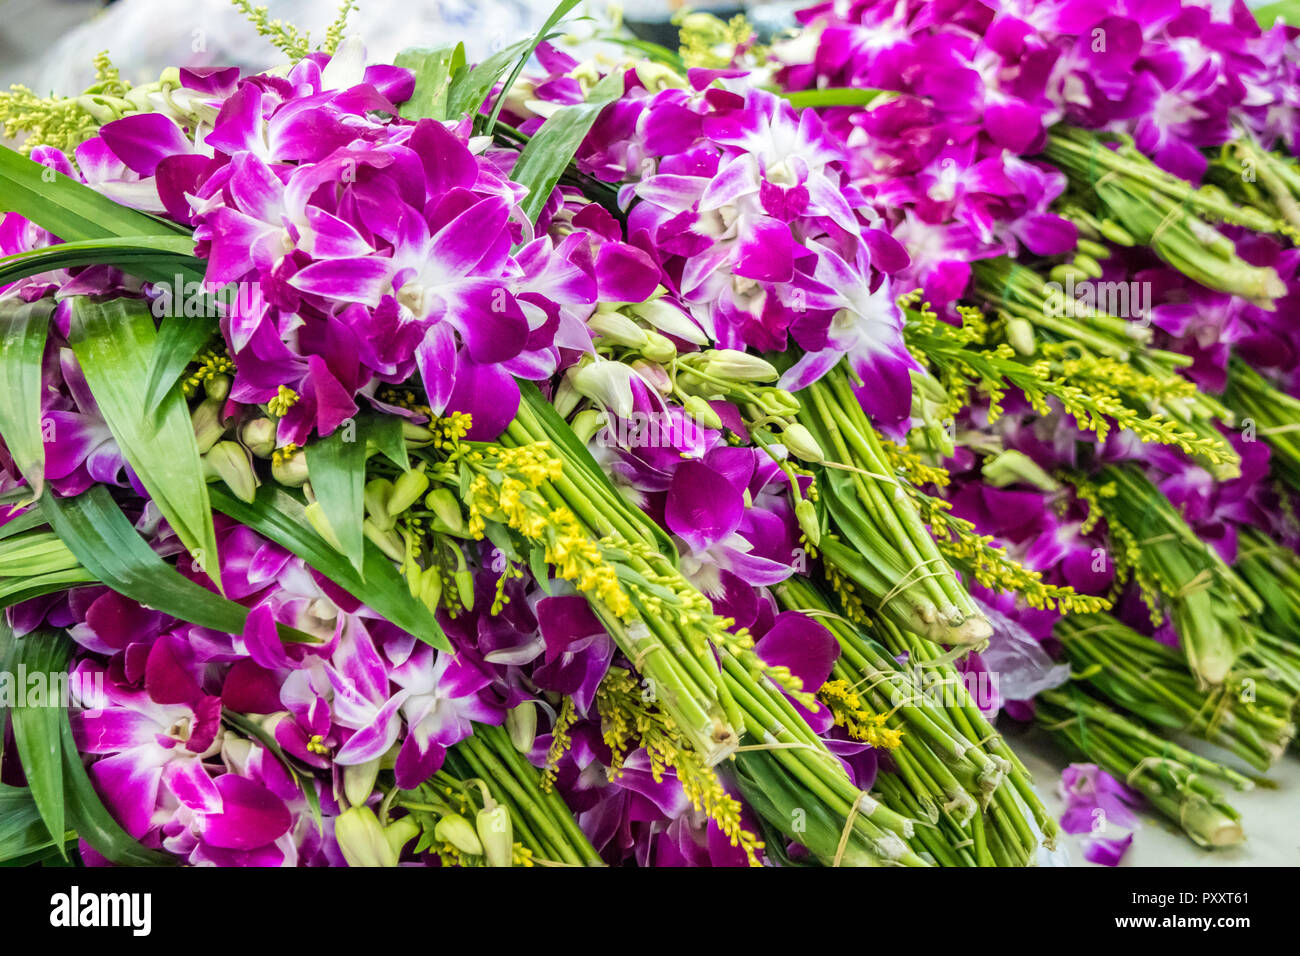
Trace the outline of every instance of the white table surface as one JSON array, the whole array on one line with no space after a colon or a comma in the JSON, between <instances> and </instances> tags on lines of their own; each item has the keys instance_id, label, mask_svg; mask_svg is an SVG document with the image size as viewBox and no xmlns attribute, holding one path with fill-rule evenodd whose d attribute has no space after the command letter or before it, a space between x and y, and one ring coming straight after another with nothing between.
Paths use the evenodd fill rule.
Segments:
<instances>
[{"instance_id":1,"label":"white table surface","mask_svg":"<svg viewBox=\"0 0 1300 956\"><path fill-rule=\"evenodd\" d=\"M1268 778L1277 784L1276 790L1259 787L1247 792L1226 791L1229 801L1241 814L1246 840L1238 847L1210 851L1196 846L1174 826L1155 814L1140 813L1141 825L1120 866L1129 867L1156 866L1201 867L1300 866L1300 757L1293 750L1269 772ZM1021 728L999 724L1009 742L1030 770L1049 810L1058 817L1065 807L1058 793L1061 771L1069 763L1064 751L1046 734L1033 728ZM1250 769L1222 751L1199 742L1176 738L1179 744L1256 776ZM1083 860L1080 837L1062 834L1062 842L1073 866L1094 866Z\"/></svg>"}]
</instances>

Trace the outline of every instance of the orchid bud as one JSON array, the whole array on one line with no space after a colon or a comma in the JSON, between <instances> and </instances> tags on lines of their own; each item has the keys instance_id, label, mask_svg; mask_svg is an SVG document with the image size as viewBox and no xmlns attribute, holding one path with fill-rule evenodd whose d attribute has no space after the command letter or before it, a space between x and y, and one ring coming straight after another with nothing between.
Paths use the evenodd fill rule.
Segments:
<instances>
[{"instance_id":1,"label":"orchid bud","mask_svg":"<svg viewBox=\"0 0 1300 956\"><path fill-rule=\"evenodd\" d=\"M1006 449L995 456L985 460L981 472L983 480L992 486L1001 488L1019 482L1030 484L1046 492L1053 492L1059 489L1059 483L1023 452L1012 449Z\"/></svg>"},{"instance_id":2,"label":"orchid bud","mask_svg":"<svg viewBox=\"0 0 1300 956\"><path fill-rule=\"evenodd\" d=\"M439 819L434 829L434 836L439 840L452 845L463 854L480 857L484 852L483 846L476 833L474 827L465 817L454 813L445 815Z\"/></svg>"},{"instance_id":3,"label":"orchid bud","mask_svg":"<svg viewBox=\"0 0 1300 956\"><path fill-rule=\"evenodd\" d=\"M365 485L363 496L365 512L380 530L391 530L395 523L388 510L388 503L392 498L394 487L393 483L383 478L375 478Z\"/></svg>"},{"instance_id":4,"label":"orchid bud","mask_svg":"<svg viewBox=\"0 0 1300 956\"><path fill-rule=\"evenodd\" d=\"M473 577L469 570L459 570L454 573L453 577L462 606L468 611L472 611L475 604L475 595Z\"/></svg>"},{"instance_id":5,"label":"orchid bud","mask_svg":"<svg viewBox=\"0 0 1300 956\"><path fill-rule=\"evenodd\" d=\"M263 459L270 458L275 450L277 424L267 417L262 417L251 420L244 425L240 433L241 442L257 457Z\"/></svg>"},{"instance_id":6,"label":"orchid bud","mask_svg":"<svg viewBox=\"0 0 1300 956\"><path fill-rule=\"evenodd\" d=\"M299 448L288 456L280 458L273 457L272 464L272 476L280 484L289 487L300 487L305 484L309 476L305 452Z\"/></svg>"},{"instance_id":7,"label":"orchid bud","mask_svg":"<svg viewBox=\"0 0 1300 956\"><path fill-rule=\"evenodd\" d=\"M506 720L506 728L510 739L516 750L522 753L528 753L532 750L536 736L537 722L537 712L533 701L525 701L507 711Z\"/></svg>"},{"instance_id":8,"label":"orchid bud","mask_svg":"<svg viewBox=\"0 0 1300 956\"><path fill-rule=\"evenodd\" d=\"M404 420L401 426L404 441L417 447L421 447L434 441L436 437L432 431L425 427Z\"/></svg>"},{"instance_id":9,"label":"orchid bud","mask_svg":"<svg viewBox=\"0 0 1300 956\"><path fill-rule=\"evenodd\" d=\"M1100 265L1094 257L1085 254L1080 251L1075 256L1072 264L1077 268L1083 270L1091 279L1100 279L1103 275L1103 271Z\"/></svg>"},{"instance_id":10,"label":"orchid bud","mask_svg":"<svg viewBox=\"0 0 1300 956\"><path fill-rule=\"evenodd\" d=\"M562 417L567 418L577 406L582 397L577 391L566 374L560 381L554 392L552 403L557 413Z\"/></svg>"},{"instance_id":11,"label":"orchid bud","mask_svg":"<svg viewBox=\"0 0 1300 956\"><path fill-rule=\"evenodd\" d=\"M103 125L120 118L120 114L105 103L99 97L88 95L83 95L75 98L77 107L91 116L98 125Z\"/></svg>"},{"instance_id":12,"label":"orchid bud","mask_svg":"<svg viewBox=\"0 0 1300 956\"><path fill-rule=\"evenodd\" d=\"M444 487L439 487L430 492L425 499L425 504L428 509L433 512L440 527L439 529L456 536L465 536L465 526L461 506L450 490Z\"/></svg>"},{"instance_id":13,"label":"orchid bud","mask_svg":"<svg viewBox=\"0 0 1300 956\"><path fill-rule=\"evenodd\" d=\"M406 844L420 833L419 824L410 816L405 816L393 821L383 829L384 836L389 849L398 862L394 862L395 866L399 864L402 850Z\"/></svg>"},{"instance_id":14,"label":"orchid bud","mask_svg":"<svg viewBox=\"0 0 1300 956\"><path fill-rule=\"evenodd\" d=\"M761 382L775 380L780 377L775 367L765 360L742 351L731 349L719 349L703 353L702 370L712 375L733 380Z\"/></svg>"},{"instance_id":15,"label":"orchid bud","mask_svg":"<svg viewBox=\"0 0 1300 956\"><path fill-rule=\"evenodd\" d=\"M678 354L677 348L670 339L658 332L650 331L647 335L647 344L642 350L642 354L651 361L661 363L671 362Z\"/></svg>"},{"instance_id":16,"label":"orchid bud","mask_svg":"<svg viewBox=\"0 0 1300 956\"><path fill-rule=\"evenodd\" d=\"M395 867L399 865L402 848L419 833L419 826L411 817L402 817L385 828L368 806L354 806L335 818L335 837L346 861L350 867Z\"/></svg>"},{"instance_id":17,"label":"orchid bud","mask_svg":"<svg viewBox=\"0 0 1300 956\"><path fill-rule=\"evenodd\" d=\"M791 454L805 461L816 463L821 463L825 461L824 455L817 441L806 427L799 423L793 423L785 428L781 437L782 443Z\"/></svg>"},{"instance_id":18,"label":"orchid bud","mask_svg":"<svg viewBox=\"0 0 1300 956\"><path fill-rule=\"evenodd\" d=\"M1104 238L1118 245L1132 248L1136 243L1135 237L1123 227L1113 220L1109 219L1103 219L1098 224L1098 230Z\"/></svg>"},{"instance_id":19,"label":"orchid bud","mask_svg":"<svg viewBox=\"0 0 1300 956\"><path fill-rule=\"evenodd\" d=\"M1036 348L1034 329L1032 323L1022 317L1014 316L1007 320L1005 328L1007 339L1017 353L1028 356L1033 354Z\"/></svg>"},{"instance_id":20,"label":"orchid bud","mask_svg":"<svg viewBox=\"0 0 1300 956\"><path fill-rule=\"evenodd\" d=\"M396 562L403 562L406 558L406 549L402 538L393 528L383 529L376 525L372 519L366 518L363 523L363 533L366 539L376 545L387 557Z\"/></svg>"},{"instance_id":21,"label":"orchid bud","mask_svg":"<svg viewBox=\"0 0 1300 956\"><path fill-rule=\"evenodd\" d=\"M248 453L239 443L232 441L221 441L214 445L203 457L204 474L207 480L221 480L234 495L244 502L252 502L259 484Z\"/></svg>"},{"instance_id":22,"label":"orchid bud","mask_svg":"<svg viewBox=\"0 0 1300 956\"><path fill-rule=\"evenodd\" d=\"M590 441L599 430L605 426L608 414L601 410L588 408L578 413L574 418L570 426L578 440L585 445Z\"/></svg>"},{"instance_id":23,"label":"orchid bud","mask_svg":"<svg viewBox=\"0 0 1300 956\"><path fill-rule=\"evenodd\" d=\"M723 422L717 412L702 398L693 395L687 397L684 403L684 410L703 427L713 429L719 429L723 428Z\"/></svg>"},{"instance_id":24,"label":"orchid bud","mask_svg":"<svg viewBox=\"0 0 1300 956\"><path fill-rule=\"evenodd\" d=\"M809 499L802 499L796 504L795 511L796 519L801 530L810 543L815 547L820 544L820 526L815 507Z\"/></svg>"},{"instance_id":25,"label":"orchid bud","mask_svg":"<svg viewBox=\"0 0 1300 956\"><path fill-rule=\"evenodd\" d=\"M343 766L343 775L344 795L351 806L364 806L368 801L373 791L380 767L380 758L375 758L360 764Z\"/></svg>"},{"instance_id":26,"label":"orchid bud","mask_svg":"<svg viewBox=\"0 0 1300 956\"><path fill-rule=\"evenodd\" d=\"M420 579L420 587L418 597L424 605L434 612L438 610L441 597L443 584L441 571L436 567L430 567L421 572Z\"/></svg>"},{"instance_id":27,"label":"orchid bud","mask_svg":"<svg viewBox=\"0 0 1300 956\"><path fill-rule=\"evenodd\" d=\"M215 375L206 381L204 387L207 399L223 402L228 397L231 386L231 380L229 376L223 375Z\"/></svg>"},{"instance_id":28,"label":"orchid bud","mask_svg":"<svg viewBox=\"0 0 1300 956\"><path fill-rule=\"evenodd\" d=\"M802 407L798 399L791 393L785 389L773 388L764 388L759 393L757 403L766 413L781 417L788 417L796 415L801 411Z\"/></svg>"},{"instance_id":29,"label":"orchid bud","mask_svg":"<svg viewBox=\"0 0 1300 956\"><path fill-rule=\"evenodd\" d=\"M603 340L615 345L620 345L639 350L647 344L647 333L631 319L617 312L597 312L592 315L588 321L588 326Z\"/></svg>"},{"instance_id":30,"label":"orchid bud","mask_svg":"<svg viewBox=\"0 0 1300 956\"><path fill-rule=\"evenodd\" d=\"M496 804L490 808L486 807L478 811L476 818L476 831L483 848L488 865L492 867L511 867L513 860L513 840L512 825L508 809L504 805Z\"/></svg>"},{"instance_id":31,"label":"orchid bud","mask_svg":"<svg viewBox=\"0 0 1300 956\"><path fill-rule=\"evenodd\" d=\"M393 495L387 505L387 512L390 517L395 517L406 510L424 495L430 484L430 480L422 468L407 470L400 475L394 485Z\"/></svg>"},{"instance_id":32,"label":"orchid bud","mask_svg":"<svg viewBox=\"0 0 1300 956\"><path fill-rule=\"evenodd\" d=\"M709 337L690 316L687 312L663 298L658 298L633 306L629 309L633 314L660 331L679 339L701 346L709 344Z\"/></svg>"},{"instance_id":33,"label":"orchid bud","mask_svg":"<svg viewBox=\"0 0 1300 956\"><path fill-rule=\"evenodd\" d=\"M304 513L314 530L334 548L339 551L344 551L343 547L336 533L318 501L313 501L305 506Z\"/></svg>"},{"instance_id":34,"label":"orchid bud","mask_svg":"<svg viewBox=\"0 0 1300 956\"><path fill-rule=\"evenodd\" d=\"M652 92L658 92L671 88L684 88L686 84L685 80L675 71L665 65L647 60L637 61L634 70L638 79L645 88Z\"/></svg>"},{"instance_id":35,"label":"orchid bud","mask_svg":"<svg viewBox=\"0 0 1300 956\"><path fill-rule=\"evenodd\" d=\"M598 360L570 370L566 378L577 393L613 411L620 417L628 417L634 410L634 398L631 386L632 369L620 362Z\"/></svg>"},{"instance_id":36,"label":"orchid bud","mask_svg":"<svg viewBox=\"0 0 1300 956\"><path fill-rule=\"evenodd\" d=\"M1095 260L1100 260L1108 258L1110 254L1110 250L1104 245L1086 238L1080 237L1077 241L1077 251L1082 254L1089 256Z\"/></svg>"},{"instance_id":37,"label":"orchid bud","mask_svg":"<svg viewBox=\"0 0 1300 956\"><path fill-rule=\"evenodd\" d=\"M191 418L199 453L202 455L212 448L222 437L226 430L221 417L222 401L206 400L198 405L192 413Z\"/></svg>"}]
</instances>

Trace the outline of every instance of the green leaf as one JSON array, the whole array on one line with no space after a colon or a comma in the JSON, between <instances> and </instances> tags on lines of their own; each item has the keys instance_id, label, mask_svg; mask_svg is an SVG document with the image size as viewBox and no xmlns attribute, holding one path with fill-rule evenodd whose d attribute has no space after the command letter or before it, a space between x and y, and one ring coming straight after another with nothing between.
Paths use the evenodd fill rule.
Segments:
<instances>
[{"instance_id":1,"label":"green leaf","mask_svg":"<svg viewBox=\"0 0 1300 956\"><path fill-rule=\"evenodd\" d=\"M520 206L531 221L536 222L564 170L572 161L579 146L604 108L622 95L624 88L623 72L619 70L607 76L591 90L585 102L562 107L549 117L524 148L512 171L511 178L529 188L529 193Z\"/></svg>"},{"instance_id":2,"label":"green leaf","mask_svg":"<svg viewBox=\"0 0 1300 956\"><path fill-rule=\"evenodd\" d=\"M203 261L193 256L194 240L188 236L158 235L103 238L73 241L35 249L0 258L0 285L52 270L99 264L111 264L131 274L138 274L137 270L173 277L183 270L201 277L204 269Z\"/></svg>"},{"instance_id":3,"label":"green leaf","mask_svg":"<svg viewBox=\"0 0 1300 956\"><path fill-rule=\"evenodd\" d=\"M156 346L150 361L150 367L146 381L144 403L149 414L155 416L185 369L197 353L218 330L217 319L173 315L164 316L160 325Z\"/></svg>"},{"instance_id":4,"label":"green leaf","mask_svg":"<svg viewBox=\"0 0 1300 956\"><path fill-rule=\"evenodd\" d=\"M189 247L183 251L192 252L190 228L121 205L90 188L4 147L0 147L0 210L15 211L68 243L96 240L122 240L137 248L144 237L158 237L160 249ZM202 280L204 271L191 256L135 259L128 258L123 264L133 274L148 282L171 283L179 273L185 280ZM198 340L176 366L175 351L167 350L156 353L148 379L148 407L153 411L205 339ZM197 334L191 326L201 323L177 318L164 323L183 327L175 331L193 340ZM162 241L178 237L183 244L169 247ZM164 335L164 344L175 346L180 342ZM215 323L206 325L209 332Z\"/></svg>"},{"instance_id":5,"label":"green leaf","mask_svg":"<svg viewBox=\"0 0 1300 956\"><path fill-rule=\"evenodd\" d=\"M6 864L54 847L54 843L43 822L30 790L0 784L0 864Z\"/></svg>"},{"instance_id":6,"label":"green leaf","mask_svg":"<svg viewBox=\"0 0 1300 956\"><path fill-rule=\"evenodd\" d=\"M33 161L6 147L0 147L0 209L18 213L66 242L92 239L157 235L189 235L190 229L129 208L64 175ZM159 277L160 282L170 277Z\"/></svg>"},{"instance_id":7,"label":"green leaf","mask_svg":"<svg viewBox=\"0 0 1300 956\"><path fill-rule=\"evenodd\" d=\"M434 616L422 602L411 596L408 585L387 557L369 542L365 543L363 569L364 576L312 529L305 515L302 502L277 486L265 485L258 490L254 503L245 503L220 486L212 486L212 502L218 510L292 552L316 570L392 623L438 649L450 650L450 644Z\"/></svg>"},{"instance_id":8,"label":"green leaf","mask_svg":"<svg viewBox=\"0 0 1300 956\"><path fill-rule=\"evenodd\" d=\"M399 468L408 469L410 464L402 429L402 421L396 415L369 415L365 420L366 438L367 442Z\"/></svg>"},{"instance_id":9,"label":"green leaf","mask_svg":"<svg viewBox=\"0 0 1300 956\"><path fill-rule=\"evenodd\" d=\"M138 300L116 300L102 304L82 297L74 300L71 343L88 384L115 440L151 497L196 562L221 589L220 573L208 489L188 409L180 391L169 392L152 421L147 412L144 389L151 354L158 339L147 305Z\"/></svg>"},{"instance_id":10,"label":"green leaf","mask_svg":"<svg viewBox=\"0 0 1300 956\"><path fill-rule=\"evenodd\" d=\"M553 36L552 29L577 6L579 0L561 0L531 40L526 41L526 46L503 85L501 93L496 100L485 128L485 134L491 134L506 98L524 67L538 45Z\"/></svg>"},{"instance_id":11,"label":"green leaf","mask_svg":"<svg viewBox=\"0 0 1300 956\"><path fill-rule=\"evenodd\" d=\"M185 621L225 633L241 634L248 612L246 608L216 594L182 575L153 551L118 507L105 487L96 485L81 495L71 499L48 496L42 499L42 508L54 530L90 573L113 590L147 606ZM282 640L302 642L315 640L299 631L280 625L278 629Z\"/></svg>"},{"instance_id":12,"label":"green leaf","mask_svg":"<svg viewBox=\"0 0 1300 956\"><path fill-rule=\"evenodd\" d=\"M42 362L53 303L46 300L30 303L8 298L0 303L0 380L0 432L18 470L27 481L34 497L39 496L44 488L45 449L41 418L42 386Z\"/></svg>"},{"instance_id":13,"label":"green leaf","mask_svg":"<svg viewBox=\"0 0 1300 956\"><path fill-rule=\"evenodd\" d=\"M1300 0L1280 0L1282 1L1257 7L1253 12L1260 25L1267 30L1274 26L1276 20L1283 19L1288 24L1292 26L1300 25Z\"/></svg>"},{"instance_id":14,"label":"green leaf","mask_svg":"<svg viewBox=\"0 0 1300 956\"><path fill-rule=\"evenodd\" d=\"M36 632L16 640L10 659L18 665L19 674L26 673L26 686L16 687L16 698L11 714L15 742L31 795L49 834L56 839L64 833L65 814L60 736L60 718L65 714L66 702L47 699L68 686L58 675L67 675L68 638L45 632ZM43 681L45 685L33 684L33 677ZM33 697L27 696L30 685ZM40 688L39 700L34 694Z\"/></svg>"},{"instance_id":15,"label":"green leaf","mask_svg":"<svg viewBox=\"0 0 1300 956\"><path fill-rule=\"evenodd\" d=\"M780 94L796 108L816 108L838 106L867 106L880 95L880 91L871 89L849 88L825 88L812 90L790 91Z\"/></svg>"},{"instance_id":16,"label":"green leaf","mask_svg":"<svg viewBox=\"0 0 1300 956\"><path fill-rule=\"evenodd\" d=\"M92 573L81 567L67 570L51 572L34 576L0 580L0 608L8 607L33 598L60 591L79 585L96 583L99 579Z\"/></svg>"},{"instance_id":17,"label":"green leaf","mask_svg":"<svg viewBox=\"0 0 1300 956\"><path fill-rule=\"evenodd\" d=\"M113 863L124 866L157 866L176 865L178 861L172 856L145 848L123 830L102 803L84 767L74 739L66 710L60 711L65 805L68 825L98 852Z\"/></svg>"},{"instance_id":18,"label":"green leaf","mask_svg":"<svg viewBox=\"0 0 1300 956\"><path fill-rule=\"evenodd\" d=\"M400 109L400 114L404 119L413 120L429 118L441 121L452 118L447 107L450 88L454 77L465 67L465 51L463 42L431 49L410 49L402 51L395 59L395 65L412 70L415 76L415 84L412 96Z\"/></svg>"},{"instance_id":19,"label":"green leaf","mask_svg":"<svg viewBox=\"0 0 1300 956\"><path fill-rule=\"evenodd\" d=\"M366 437L360 424L355 419L351 424L345 423L327 437L306 447L306 461L312 489L326 520L338 539L344 555L358 572L362 572L364 547L363 524L365 513L363 495L365 479Z\"/></svg>"},{"instance_id":20,"label":"green leaf","mask_svg":"<svg viewBox=\"0 0 1300 956\"><path fill-rule=\"evenodd\" d=\"M472 67L462 71L453 77L448 90L446 109L450 116L476 115L494 86L504 72L529 46L532 40L526 39L517 42L491 55Z\"/></svg>"}]
</instances>

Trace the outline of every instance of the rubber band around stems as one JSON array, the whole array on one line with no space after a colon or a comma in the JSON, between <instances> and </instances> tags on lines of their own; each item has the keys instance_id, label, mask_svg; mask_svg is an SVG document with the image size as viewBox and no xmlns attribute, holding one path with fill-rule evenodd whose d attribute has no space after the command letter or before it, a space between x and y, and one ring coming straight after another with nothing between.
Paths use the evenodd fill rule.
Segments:
<instances>
[{"instance_id":1,"label":"rubber band around stems","mask_svg":"<svg viewBox=\"0 0 1300 956\"><path fill-rule=\"evenodd\" d=\"M880 601L877 606L877 612L882 611L891 600L901 594L910 585L927 577L940 577L947 567L943 562L943 558L939 556L934 558L922 560L908 570ZM927 571L920 574L926 566L938 562L944 565L938 570ZM915 581L908 580L917 575Z\"/></svg>"},{"instance_id":2,"label":"rubber band around stems","mask_svg":"<svg viewBox=\"0 0 1300 956\"><path fill-rule=\"evenodd\" d=\"M836 868L840 867L852 831L852 827L858 814L863 798L868 798L867 791L859 791L858 795L851 807L841 834L832 866Z\"/></svg>"}]
</instances>

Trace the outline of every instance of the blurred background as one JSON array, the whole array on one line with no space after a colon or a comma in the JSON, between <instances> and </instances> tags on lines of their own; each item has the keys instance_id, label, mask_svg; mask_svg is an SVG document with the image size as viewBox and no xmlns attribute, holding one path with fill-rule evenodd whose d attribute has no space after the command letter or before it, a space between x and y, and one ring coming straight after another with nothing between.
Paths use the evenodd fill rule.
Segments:
<instances>
[{"instance_id":1,"label":"blurred background","mask_svg":"<svg viewBox=\"0 0 1300 956\"><path fill-rule=\"evenodd\" d=\"M165 66L237 65L257 71L276 65L282 57L228 0L61 0L0 0L0 90L19 82L39 94L77 95L93 80L92 57L106 49L126 80L136 83L152 81ZM436 46L452 37L463 38L471 61L537 30L554 6L554 0L361 0L349 19L349 32L362 36L372 62L390 62L399 51L410 46ZM629 25L643 37L676 46L675 31L668 19L683 6L682 0L627 0L619 4ZM269 14L321 37L339 8L336 0L253 0L253 6L267 6ZM797 2L745 3L741 0L695 0L690 7L726 16L744 11L758 27L772 30L791 22ZM578 9L602 17L610 5L607 0L590 0Z\"/></svg>"}]
</instances>

